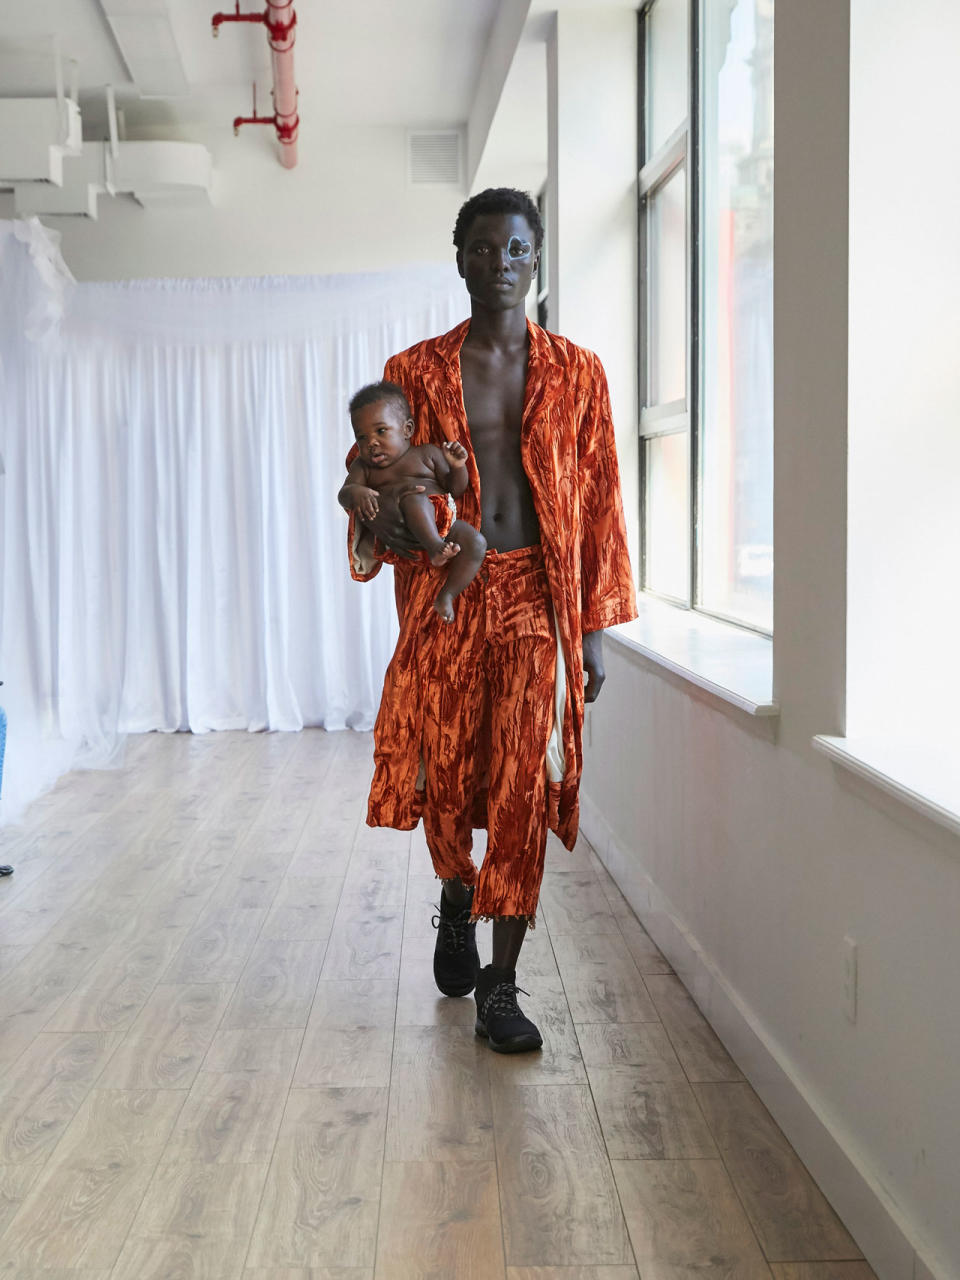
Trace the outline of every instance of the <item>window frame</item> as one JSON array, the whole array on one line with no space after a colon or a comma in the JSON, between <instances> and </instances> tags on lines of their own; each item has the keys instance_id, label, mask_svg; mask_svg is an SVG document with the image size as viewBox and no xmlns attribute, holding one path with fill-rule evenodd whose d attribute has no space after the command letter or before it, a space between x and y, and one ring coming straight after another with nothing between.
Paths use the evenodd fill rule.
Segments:
<instances>
[{"instance_id":1,"label":"window frame","mask_svg":"<svg viewBox=\"0 0 960 1280\"><path fill-rule=\"evenodd\" d=\"M547 249L548 243L547 230L548 186L545 182L536 197L536 203L544 231L538 266L536 281L536 300L537 324L544 329L549 329L549 273L547 257Z\"/></svg>"},{"instance_id":2,"label":"window frame","mask_svg":"<svg viewBox=\"0 0 960 1280\"><path fill-rule=\"evenodd\" d=\"M647 158L648 20L656 0L643 0L638 9L637 76L638 335L638 385L640 588L647 595L769 638L773 630L705 607L700 602L701 527L704 495L701 468L701 437L703 417L701 354L702 285L701 96L701 64L699 44L704 0L687 0L687 115L651 157ZM652 406L647 403L649 388L650 320L649 199L682 167L686 174L686 297L686 394L683 400ZM655 437L685 432L688 438L688 559L685 600L647 586L647 497L648 489L647 442Z\"/></svg>"},{"instance_id":3,"label":"window frame","mask_svg":"<svg viewBox=\"0 0 960 1280\"><path fill-rule=\"evenodd\" d=\"M639 396L640 540L641 590L686 609L696 607L697 528L696 434L699 421L697 356L699 269L696 252L699 191L697 168L698 152L695 125L697 65L694 57L699 25L697 0L687 0L688 60L687 115L651 157L647 158L647 22L655 0L644 0L638 11L638 55L637 184L639 247ZM650 200L679 171L684 170L686 207L685 268L685 395L683 399L651 406L647 402L650 382L649 345L651 296L649 252L650 222ZM662 435L686 433L688 458L688 567L685 599L647 587L647 497L648 487L647 442Z\"/></svg>"}]
</instances>

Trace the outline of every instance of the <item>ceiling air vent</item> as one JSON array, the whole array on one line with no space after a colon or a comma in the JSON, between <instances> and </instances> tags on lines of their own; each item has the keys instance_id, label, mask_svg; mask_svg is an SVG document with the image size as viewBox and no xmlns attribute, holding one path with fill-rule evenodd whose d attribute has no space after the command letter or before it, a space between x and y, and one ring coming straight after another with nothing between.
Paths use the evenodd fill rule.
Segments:
<instances>
[{"instance_id":1,"label":"ceiling air vent","mask_svg":"<svg viewBox=\"0 0 960 1280\"><path fill-rule=\"evenodd\" d=\"M459 185L461 181L461 133L456 130L440 131L421 131L408 133L408 173L410 183L414 185Z\"/></svg>"}]
</instances>

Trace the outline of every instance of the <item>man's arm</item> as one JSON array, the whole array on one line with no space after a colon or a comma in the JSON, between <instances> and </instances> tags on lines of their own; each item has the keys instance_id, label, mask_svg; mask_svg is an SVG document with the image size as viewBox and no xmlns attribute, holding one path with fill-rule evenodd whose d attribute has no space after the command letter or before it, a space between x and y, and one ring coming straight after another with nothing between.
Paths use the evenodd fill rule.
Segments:
<instances>
[{"instance_id":1,"label":"man's arm","mask_svg":"<svg viewBox=\"0 0 960 1280\"><path fill-rule=\"evenodd\" d=\"M578 467L580 482L581 513L581 594L583 661L586 676L585 701L592 702L597 698L605 678L602 648L603 629L636 618L635 595L627 545L613 426L606 377L598 357L588 354L590 364L582 391L586 410L578 434Z\"/></svg>"}]
</instances>

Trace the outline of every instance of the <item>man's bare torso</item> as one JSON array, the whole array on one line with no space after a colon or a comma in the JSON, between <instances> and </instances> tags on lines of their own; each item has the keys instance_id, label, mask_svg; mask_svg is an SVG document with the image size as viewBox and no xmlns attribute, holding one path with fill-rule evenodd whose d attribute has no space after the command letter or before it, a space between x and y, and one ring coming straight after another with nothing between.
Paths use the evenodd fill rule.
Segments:
<instances>
[{"instance_id":1,"label":"man's bare torso","mask_svg":"<svg viewBox=\"0 0 960 1280\"><path fill-rule=\"evenodd\" d=\"M521 453L521 427L527 372L526 344L514 352L506 353L470 345L469 334L460 352L464 406L480 479L482 516L481 529L491 550L506 551L537 544L540 539L540 529L529 484L523 467Z\"/></svg>"}]
</instances>

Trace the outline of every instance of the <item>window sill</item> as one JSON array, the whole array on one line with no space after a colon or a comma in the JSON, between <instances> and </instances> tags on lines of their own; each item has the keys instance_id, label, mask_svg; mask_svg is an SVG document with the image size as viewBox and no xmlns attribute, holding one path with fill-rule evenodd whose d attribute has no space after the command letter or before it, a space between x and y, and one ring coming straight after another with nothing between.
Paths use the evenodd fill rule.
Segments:
<instances>
[{"instance_id":1,"label":"window sill","mask_svg":"<svg viewBox=\"0 0 960 1280\"><path fill-rule=\"evenodd\" d=\"M607 633L614 640L684 679L753 716L774 717L780 713L772 693L772 642L769 638L641 594L638 600L639 619L610 629Z\"/></svg>"},{"instance_id":2,"label":"window sill","mask_svg":"<svg viewBox=\"0 0 960 1280\"><path fill-rule=\"evenodd\" d=\"M835 763L865 779L941 826L960 836L960 779L955 758L938 744L904 745L877 740L820 735L813 738L813 746Z\"/></svg>"}]
</instances>

